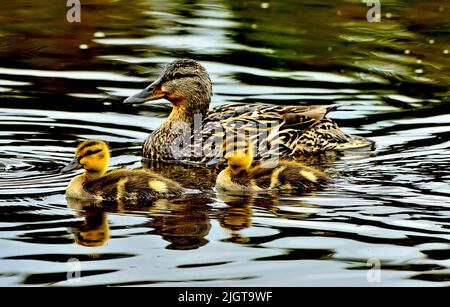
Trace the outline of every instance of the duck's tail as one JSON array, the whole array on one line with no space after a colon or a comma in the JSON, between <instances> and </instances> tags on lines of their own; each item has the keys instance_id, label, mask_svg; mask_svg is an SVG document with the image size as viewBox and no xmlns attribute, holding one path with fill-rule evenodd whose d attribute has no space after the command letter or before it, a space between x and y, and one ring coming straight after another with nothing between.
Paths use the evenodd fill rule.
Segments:
<instances>
[{"instance_id":1,"label":"duck's tail","mask_svg":"<svg viewBox=\"0 0 450 307\"><path fill-rule=\"evenodd\" d=\"M324 119L308 130L303 132L297 144L297 150L300 152L310 152L315 153L331 150L335 150L339 151L361 149L372 149L374 146L374 142L362 137L350 135L341 130L337 124L329 119Z\"/></svg>"},{"instance_id":2,"label":"duck's tail","mask_svg":"<svg viewBox=\"0 0 450 307\"><path fill-rule=\"evenodd\" d=\"M348 135L349 139L345 142L339 143L336 144L335 150L342 151L350 150L365 149L373 149L375 145L375 142L371 140L361 137Z\"/></svg>"},{"instance_id":3,"label":"duck's tail","mask_svg":"<svg viewBox=\"0 0 450 307\"><path fill-rule=\"evenodd\" d=\"M326 106L326 111L325 115L327 115L327 114L340 108L342 106L338 104L332 104L334 105Z\"/></svg>"},{"instance_id":4,"label":"duck's tail","mask_svg":"<svg viewBox=\"0 0 450 307\"><path fill-rule=\"evenodd\" d=\"M335 137L331 137L330 141L334 139L336 146L334 149L339 151L361 149L373 149L375 142L371 140L362 137L349 135L344 132L340 129L336 123L332 122L331 129L334 133ZM326 107L326 114L339 109L343 105L334 104ZM328 125L331 123L327 123L324 125ZM330 126L327 127L330 129ZM330 134L333 135L333 133Z\"/></svg>"}]
</instances>

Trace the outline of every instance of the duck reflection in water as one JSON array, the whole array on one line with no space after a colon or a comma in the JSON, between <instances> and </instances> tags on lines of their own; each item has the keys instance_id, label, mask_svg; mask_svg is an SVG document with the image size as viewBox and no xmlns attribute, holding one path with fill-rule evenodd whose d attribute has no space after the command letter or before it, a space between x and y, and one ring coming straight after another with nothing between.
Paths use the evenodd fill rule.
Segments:
<instances>
[{"instance_id":1,"label":"duck reflection in water","mask_svg":"<svg viewBox=\"0 0 450 307\"><path fill-rule=\"evenodd\" d=\"M91 202L84 202L77 199L67 198L68 207L77 211L80 216L84 217L84 221L81 225L72 228L75 242L80 245L93 247L105 245L110 238L110 228L108 218L108 213L127 212L131 212L140 214L150 219L138 227L147 227L151 229L146 234L160 235L162 239L170 243L166 249L184 250L195 249L207 244L209 240L205 239L208 234L211 227L209 216L211 208L208 204L212 202L211 198L196 195L195 197L187 196L182 199L174 200L160 199L146 202L126 201L117 202L113 201Z\"/></svg>"}]
</instances>

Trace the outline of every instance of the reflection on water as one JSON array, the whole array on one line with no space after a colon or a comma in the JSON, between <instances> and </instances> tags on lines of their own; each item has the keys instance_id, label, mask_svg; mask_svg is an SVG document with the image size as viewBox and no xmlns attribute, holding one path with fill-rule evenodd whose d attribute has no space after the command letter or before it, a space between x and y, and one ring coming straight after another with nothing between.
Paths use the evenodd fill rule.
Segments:
<instances>
[{"instance_id":1,"label":"reflection on water","mask_svg":"<svg viewBox=\"0 0 450 307\"><path fill-rule=\"evenodd\" d=\"M187 196L182 199L169 201L165 199L137 203L134 201L122 201L120 202L108 201L93 203L67 198L67 206L72 209L78 211L78 215L83 217L83 223L71 229L74 234L75 242L80 245L87 246L100 246L105 244L110 238L110 229L108 219L108 212L131 212L146 216L149 220L140 226L149 228L148 233L158 235L171 244L165 248L172 249L193 249L198 248L204 245L208 242L205 237L208 233L210 228L209 217L211 199L200 196Z\"/></svg>"},{"instance_id":2,"label":"reflection on water","mask_svg":"<svg viewBox=\"0 0 450 307\"><path fill-rule=\"evenodd\" d=\"M381 262L381 285L449 285L450 197L450 118L448 114L450 69L448 25L450 6L442 1L382 1L382 19L380 23L368 23L365 18L368 6L354 1L207 1L127 1L95 0L83 1L81 23L68 23L65 19L66 1L25 1L0 3L0 55L0 285L73 285L67 278L67 262L74 258L81 262L81 285L218 285L227 286L374 285L367 281L368 259L375 259ZM170 105L161 101L138 106L124 106L123 99L143 88L158 75L161 65L179 56L199 59L211 75L214 93L212 107L225 103L340 104L342 108L330 115L346 132L370 138L378 143L375 150L306 158L304 162L320 168L330 174L335 182L322 191L304 195L246 195L217 192L212 188L216 170L191 165L155 164L140 159L138 153L143 140L170 113ZM161 200L146 204L114 203L87 204L64 199L65 186L76 173L60 174L59 169L72 159L73 150L80 140L92 138L106 140L112 148L111 167L150 168L179 181L191 191L178 200Z\"/></svg>"},{"instance_id":3,"label":"reflection on water","mask_svg":"<svg viewBox=\"0 0 450 307\"><path fill-rule=\"evenodd\" d=\"M75 199L67 198L67 204L69 208L79 211L79 216L83 217L84 220L82 224L72 228L72 231L74 235L74 239L77 244L84 246L90 246L92 247L104 245L110 238L110 232L107 214L101 204L96 204L86 203Z\"/></svg>"}]
</instances>

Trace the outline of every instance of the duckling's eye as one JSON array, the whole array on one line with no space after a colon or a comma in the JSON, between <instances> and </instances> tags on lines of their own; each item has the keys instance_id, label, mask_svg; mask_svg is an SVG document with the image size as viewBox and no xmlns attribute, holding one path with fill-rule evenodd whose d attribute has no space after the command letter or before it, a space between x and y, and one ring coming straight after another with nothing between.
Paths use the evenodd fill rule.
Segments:
<instances>
[{"instance_id":1,"label":"duckling's eye","mask_svg":"<svg viewBox=\"0 0 450 307\"><path fill-rule=\"evenodd\" d=\"M93 155L102 151L101 149L97 150L93 150L95 151L90 150L86 151L86 152L83 156L85 157Z\"/></svg>"}]
</instances>

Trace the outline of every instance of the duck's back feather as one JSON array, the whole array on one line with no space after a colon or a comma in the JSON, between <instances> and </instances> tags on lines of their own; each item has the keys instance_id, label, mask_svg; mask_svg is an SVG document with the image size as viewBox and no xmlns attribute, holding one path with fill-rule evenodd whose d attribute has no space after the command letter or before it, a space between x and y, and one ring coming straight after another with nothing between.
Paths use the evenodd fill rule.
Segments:
<instances>
[{"instance_id":1,"label":"duck's back feather","mask_svg":"<svg viewBox=\"0 0 450 307\"><path fill-rule=\"evenodd\" d=\"M247 135L254 146L256 150L255 160L263 160L276 157L293 157L334 150L344 150L372 146L373 142L363 138L356 138L342 131L336 123L326 117L329 112L335 110L337 106L284 106L265 104L227 104L210 109L202 119L201 123L195 122L190 126L186 123L179 123L175 122L167 126L171 129L160 129L152 133L145 142L142 149L142 156L154 160L185 160L206 163L218 154L223 140L230 135Z\"/></svg>"},{"instance_id":2,"label":"duck's back feather","mask_svg":"<svg viewBox=\"0 0 450 307\"><path fill-rule=\"evenodd\" d=\"M224 105L211 109L203 122L201 133L203 144L199 144L193 140L194 147L203 146L202 162L206 162L218 154L220 144L225 135L241 135L246 134L257 150L255 160L267 159L276 157L297 156L331 150L344 150L372 146L373 142L363 138L356 138L342 131L336 123L325 117L328 112L337 109L334 105L329 107L319 106L282 106L263 104L252 105L242 104L235 104L231 105Z\"/></svg>"}]
</instances>

